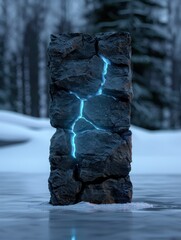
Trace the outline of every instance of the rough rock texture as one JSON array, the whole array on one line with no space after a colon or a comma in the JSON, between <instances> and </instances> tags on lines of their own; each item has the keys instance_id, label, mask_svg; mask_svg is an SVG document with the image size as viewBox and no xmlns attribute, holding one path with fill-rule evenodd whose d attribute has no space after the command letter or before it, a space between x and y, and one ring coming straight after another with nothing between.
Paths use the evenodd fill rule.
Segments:
<instances>
[{"instance_id":1,"label":"rough rock texture","mask_svg":"<svg viewBox=\"0 0 181 240\"><path fill-rule=\"evenodd\" d=\"M103 182L90 184L85 187L81 196L81 201L86 201L93 202L98 204L102 203L106 204L107 203L125 203L130 202L130 200L132 196L132 185L129 178L127 176L126 178L108 179L103 181Z\"/></svg>"},{"instance_id":2,"label":"rough rock texture","mask_svg":"<svg viewBox=\"0 0 181 240\"><path fill-rule=\"evenodd\" d=\"M132 185L129 176L132 158L131 133L129 130L130 124L130 102L132 98L131 73L130 64L130 46L131 42L129 33L101 33L93 35L78 33L51 35L51 42L48 49L49 59L49 66L51 78L50 89L51 100L50 107L50 119L51 125L57 129L51 140L49 161L51 171L49 179L49 188L51 196L50 203L54 205L64 205L73 204L82 201L86 201L94 203L122 203L131 202L132 196Z\"/></svg>"},{"instance_id":3,"label":"rough rock texture","mask_svg":"<svg viewBox=\"0 0 181 240\"><path fill-rule=\"evenodd\" d=\"M104 95L99 95L101 96L97 96L90 98L88 102L87 100L85 103L84 114L86 118L92 122L97 126L100 128L111 131L112 132L118 132L122 130L128 129L130 125L130 106L129 102L123 102L119 99L117 99Z\"/></svg>"}]
</instances>

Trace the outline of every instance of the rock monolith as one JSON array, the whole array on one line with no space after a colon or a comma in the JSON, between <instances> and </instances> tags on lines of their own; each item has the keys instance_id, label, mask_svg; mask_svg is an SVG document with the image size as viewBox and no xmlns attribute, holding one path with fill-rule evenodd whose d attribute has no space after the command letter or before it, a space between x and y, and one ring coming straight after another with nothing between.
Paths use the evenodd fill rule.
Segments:
<instances>
[{"instance_id":1,"label":"rock monolith","mask_svg":"<svg viewBox=\"0 0 181 240\"><path fill-rule=\"evenodd\" d=\"M132 196L132 184L129 177L129 173L131 169L132 154L130 125L130 107L132 96L130 57L131 47L131 41L129 33L124 32L122 33L101 33L93 35L80 33L76 33L52 35L50 44L48 49L50 74L51 78L50 89L51 102L50 105L50 119L51 125L57 129L51 140L49 161L51 170L49 179L50 203L54 205L63 205L74 204L83 201L100 204L103 203L124 203L131 202Z\"/></svg>"}]
</instances>

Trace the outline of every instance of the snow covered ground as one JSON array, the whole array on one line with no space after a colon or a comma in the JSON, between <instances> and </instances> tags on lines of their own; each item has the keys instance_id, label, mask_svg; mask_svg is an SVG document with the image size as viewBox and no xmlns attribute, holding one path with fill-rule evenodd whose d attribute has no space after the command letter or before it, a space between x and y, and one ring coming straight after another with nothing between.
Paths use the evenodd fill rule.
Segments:
<instances>
[{"instance_id":1,"label":"snow covered ground","mask_svg":"<svg viewBox=\"0 0 181 240\"><path fill-rule=\"evenodd\" d=\"M20 114L6 111L0 111L0 142L25 142L23 143L0 147L0 171L5 172L30 172L34 173L45 172L49 172L49 163L48 159L50 138L55 131L50 125L48 119L37 119L32 117L24 116ZM153 132L132 126L133 138L133 153L132 174L155 174L159 173L164 174L181 174L181 148L180 144L181 140L181 131L157 131Z\"/></svg>"}]
</instances>

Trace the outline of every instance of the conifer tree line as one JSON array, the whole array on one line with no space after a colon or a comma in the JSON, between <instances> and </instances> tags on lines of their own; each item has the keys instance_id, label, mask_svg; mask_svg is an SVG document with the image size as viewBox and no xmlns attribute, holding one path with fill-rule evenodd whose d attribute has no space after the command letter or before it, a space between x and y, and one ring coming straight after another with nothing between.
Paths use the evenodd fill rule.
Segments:
<instances>
[{"instance_id":1,"label":"conifer tree line","mask_svg":"<svg viewBox=\"0 0 181 240\"><path fill-rule=\"evenodd\" d=\"M176 32L180 31L178 19L171 19L180 17L176 8L180 5L178 0L171 1L167 0L107 0L101 1L87 0L90 10L86 15L90 24L90 31L130 31L132 38L132 55L133 83L134 97L132 107L132 123L136 125L150 129L173 128L180 128L181 124L181 114L180 107L181 95L180 91L181 81L181 76L179 67L175 65L180 63L180 57L172 55L177 52L176 47L180 49L180 46L175 46L175 38L179 37ZM172 30L175 29L175 34Z\"/></svg>"},{"instance_id":2,"label":"conifer tree line","mask_svg":"<svg viewBox=\"0 0 181 240\"><path fill-rule=\"evenodd\" d=\"M158 129L181 128L181 113L180 109L181 99L181 31L180 27L181 21L181 8L180 0L79 0L55 0L51 1L45 0L40 1L34 0L0 0L0 109L5 109L39 117L48 117L49 96L48 91L49 78L47 68L47 60L46 51L49 40L50 33L71 32L130 31L132 38L132 58L134 98L132 106L132 124L150 129Z\"/></svg>"},{"instance_id":3,"label":"conifer tree line","mask_svg":"<svg viewBox=\"0 0 181 240\"><path fill-rule=\"evenodd\" d=\"M52 1L44 0L0 0L0 109L4 109L38 117L47 117L48 115L49 96L48 91L49 78L47 68L47 47L50 40L50 34L56 32L72 31L73 24L69 19L69 11L72 0L63 1L57 0Z\"/></svg>"}]
</instances>

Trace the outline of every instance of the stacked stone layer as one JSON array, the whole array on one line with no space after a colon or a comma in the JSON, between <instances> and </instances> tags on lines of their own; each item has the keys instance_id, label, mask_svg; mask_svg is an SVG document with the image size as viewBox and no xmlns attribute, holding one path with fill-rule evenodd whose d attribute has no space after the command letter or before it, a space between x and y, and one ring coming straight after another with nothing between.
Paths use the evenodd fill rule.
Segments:
<instances>
[{"instance_id":1,"label":"stacked stone layer","mask_svg":"<svg viewBox=\"0 0 181 240\"><path fill-rule=\"evenodd\" d=\"M129 131L130 123L130 103L132 95L130 59L130 35L127 33L105 33L93 35L78 33L52 35L50 44L48 49L49 59L49 67L51 76L50 93L51 97L50 110L50 119L51 125L57 129L51 140L50 151L50 159L51 170L49 180L49 188L51 196L50 202L54 205L64 205L73 204L82 201L86 201L94 203L122 203L131 202L132 196L132 185L129 177L129 173L131 169L131 132Z\"/></svg>"}]
</instances>

